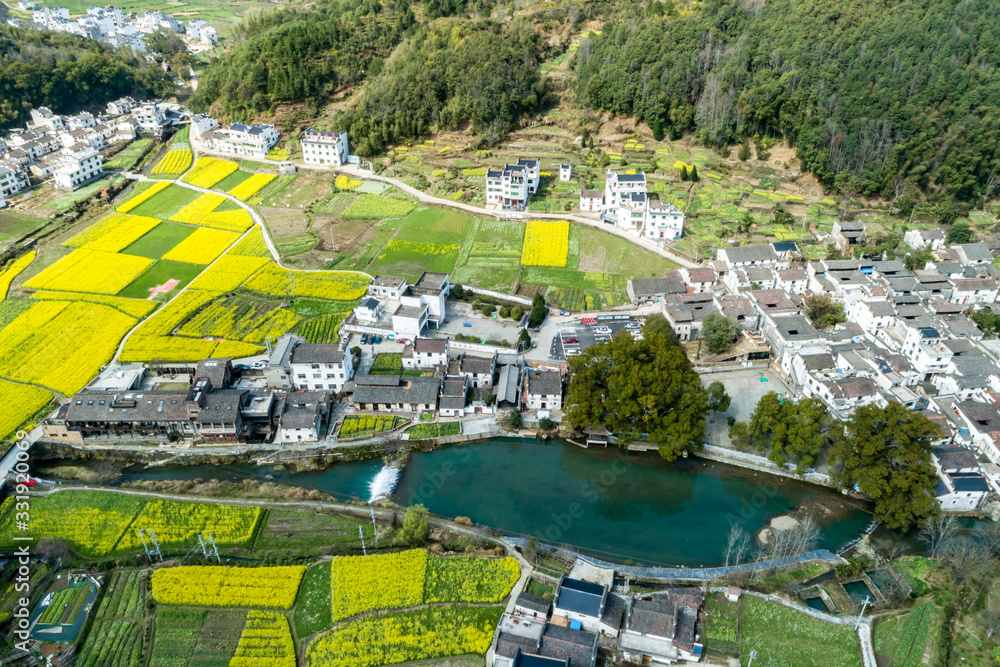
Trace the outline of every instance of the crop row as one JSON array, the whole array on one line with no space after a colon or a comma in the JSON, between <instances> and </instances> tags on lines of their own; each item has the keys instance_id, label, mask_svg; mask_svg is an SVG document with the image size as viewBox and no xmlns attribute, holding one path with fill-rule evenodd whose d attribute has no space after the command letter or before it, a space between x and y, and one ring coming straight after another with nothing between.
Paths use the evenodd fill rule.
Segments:
<instances>
[{"instance_id":1,"label":"crop row","mask_svg":"<svg viewBox=\"0 0 1000 667\"><path fill-rule=\"evenodd\" d=\"M242 201L245 201L274 179L276 176L272 174L255 174L233 188L228 193Z\"/></svg>"},{"instance_id":2,"label":"crop row","mask_svg":"<svg viewBox=\"0 0 1000 667\"><path fill-rule=\"evenodd\" d=\"M248 288L266 295L280 297L315 297L334 300L349 301L358 299L365 294L370 280L366 275L355 272L325 271L307 272L285 270L274 263L270 263L252 277L247 283Z\"/></svg>"},{"instance_id":3,"label":"crop row","mask_svg":"<svg viewBox=\"0 0 1000 667\"><path fill-rule=\"evenodd\" d=\"M347 623L318 637L309 647L306 661L307 667L371 667L469 654L486 654L502 611L500 607L446 607L371 616Z\"/></svg>"},{"instance_id":4,"label":"crop row","mask_svg":"<svg viewBox=\"0 0 1000 667\"><path fill-rule=\"evenodd\" d=\"M207 228L199 228L163 256L164 260L206 265L211 263L239 239L240 233Z\"/></svg>"},{"instance_id":5,"label":"crop row","mask_svg":"<svg viewBox=\"0 0 1000 667\"><path fill-rule=\"evenodd\" d=\"M190 167L193 157L191 149L182 149L178 150L170 150L157 164L151 171L151 175L179 175L183 173Z\"/></svg>"},{"instance_id":6,"label":"crop row","mask_svg":"<svg viewBox=\"0 0 1000 667\"><path fill-rule=\"evenodd\" d=\"M160 223L159 219L143 216L139 216L113 211L98 222L85 230L75 235L63 244L72 247L86 247L92 250L99 250L112 253L121 251L150 231Z\"/></svg>"},{"instance_id":7,"label":"crop row","mask_svg":"<svg viewBox=\"0 0 1000 667\"><path fill-rule=\"evenodd\" d=\"M396 417L366 416L349 416L344 418L338 437L345 438L359 437L381 432L392 430L395 425Z\"/></svg>"},{"instance_id":8,"label":"crop row","mask_svg":"<svg viewBox=\"0 0 1000 667\"><path fill-rule=\"evenodd\" d=\"M171 184L165 180L155 183L130 197L116 207L118 211L125 213L130 211L151 198L166 188Z\"/></svg>"},{"instance_id":9,"label":"crop row","mask_svg":"<svg viewBox=\"0 0 1000 667\"><path fill-rule=\"evenodd\" d=\"M305 571L305 566L287 566L247 568L233 568L221 566L184 566L173 568L155 570L152 579L153 598L159 603L206 606L290 609L296 597L299 584Z\"/></svg>"},{"instance_id":10,"label":"crop row","mask_svg":"<svg viewBox=\"0 0 1000 667\"><path fill-rule=\"evenodd\" d=\"M529 221L527 225L524 244L522 250L521 263L525 265L548 266L562 267L566 265L569 247L569 223L565 221Z\"/></svg>"},{"instance_id":11,"label":"crop row","mask_svg":"<svg viewBox=\"0 0 1000 667\"><path fill-rule=\"evenodd\" d=\"M230 292L236 289L267 263L267 259L260 257L254 257L235 255L234 252L239 249L242 242L231 251L222 257L200 275L189 287L218 292Z\"/></svg>"},{"instance_id":12,"label":"crop row","mask_svg":"<svg viewBox=\"0 0 1000 667\"><path fill-rule=\"evenodd\" d=\"M90 292L115 295L135 280L152 265L153 259L80 248L76 250L25 282L25 287L29 289L45 289L75 292Z\"/></svg>"},{"instance_id":13,"label":"crop row","mask_svg":"<svg viewBox=\"0 0 1000 667\"><path fill-rule=\"evenodd\" d=\"M6 298L10 286L15 278L33 262L36 256L36 251L30 251L16 260L6 269L0 273L0 302Z\"/></svg>"},{"instance_id":14,"label":"crop row","mask_svg":"<svg viewBox=\"0 0 1000 667\"><path fill-rule=\"evenodd\" d=\"M111 307L83 302L42 301L37 303L0 331L0 377L41 385L55 390L69 396L83 388L112 357L120 340L138 321Z\"/></svg>"},{"instance_id":15,"label":"crop row","mask_svg":"<svg viewBox=\"0 0 1000 667\"><path fill-rule=\"evenodd\" d=\"M141 319L154 310L159 305L156 301L98 294L43 290L34 292L30 298L34 300L63 301L79 301L110 306L133 317Z\"/></svg>"},{"instance_id":16,"label":"crop row","mask_svg":"<svg viewBox=\"0 0 1000 667\"><path fill-rule=\"evenodd\" d=\"M252 610L247 613L246 624L241 635L235 654L229 663L229 667L295 667L296 661L295 650L287 618L280 613Z\"/></svg>"},{"instance_id":17,"label":"crop row","mask_svg":"<svg viewBox=\"0 0 1000 667\"><path fill-rule=\"evenodd\" d=\"M230 161L217 158L202 157L197 160L193 169L181 180L197 187L210 188L237 170L239 165Z\"/></svg>"},{"instance_id":18,"label":"crop row","mask_svg":"<svg viewBox=\"0 0 1000 667\"><path fill-rule=\"evenodd\" d=\"M338 334L340 326L345 318L345 313L330 313L308 320L298 326L297 333L305 337L306 341L311 344L320 343L330 343L338 341Z\"/></svg>"},{"instance_id":19,"label":"crop row","mask_svg":"<svg viewBox=\"0 0 1000 667\"><path fill-rule=\"evenodd\" d=\"M183 326L179 333L183 335L197 337L216 337L253 342L261 342L268 338L276 338L285 333L294 329L300 320L299 316L287 309L262 307L255 303L240 299L231 299L223 301L217 301L202 309Z\"/></svg>"}]
</instances>

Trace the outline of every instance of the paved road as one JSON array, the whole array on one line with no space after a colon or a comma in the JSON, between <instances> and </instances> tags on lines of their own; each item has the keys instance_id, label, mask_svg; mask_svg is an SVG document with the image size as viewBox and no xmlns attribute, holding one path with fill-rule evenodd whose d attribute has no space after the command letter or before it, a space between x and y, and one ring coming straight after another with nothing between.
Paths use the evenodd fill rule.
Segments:
<instances>
[{"instance_id":1,"label":"paved road","mask_svg":"<svg viewBox=\"0 0 1000 667\"><path fill-rule=\"evenodd\" d=\"M296 162L297 169L344 173L357 178L377 181L391 185L413 197L422 203L438 207L455 209L481 217L510 218L512 213L506 211L482 208L430 195L413 187L398 179L374 174L348 164L335 169L325 165L312 165ZM612 225L602 223L595 217L589 217L582 214L553 214L534 212L525 212L523 216L538 219L569 220L614 234L676 263L684 267L693 268L700 265L668 251L660 246ZM204 149L192 134L191 139L192 146L197 146L197 152L215 156L233 158L230 154ZM256 161L277 166L280 161L263 158Z\"/></svg>"}]
</instances>

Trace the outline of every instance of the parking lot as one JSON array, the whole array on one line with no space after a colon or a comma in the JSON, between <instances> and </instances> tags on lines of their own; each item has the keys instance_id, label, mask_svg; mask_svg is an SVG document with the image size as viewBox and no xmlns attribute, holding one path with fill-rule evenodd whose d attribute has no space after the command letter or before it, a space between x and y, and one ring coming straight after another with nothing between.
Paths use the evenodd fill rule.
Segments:
<instances>
[{"instance_id":1,"label":"parking lot","mask_svg":"<svg viewBox=\"0 0 1000 667\"><path fill-rule=\"evenodd\" d=\"M588 347L598 342L609 339L624 329L638 330L641 326L641 322L633 319L627 320L603 320L590 323L576 322L570 323L560 328L552 339L550 347L550 358L557 360L565 360L568 356L572 356L580 353Z\"/></svg>"},{"instance_id":2,"label":"parking lot","mask_svg":"<svg viewBox=\"0 0 1000 667\"><path fill-rule=\"evenodd\" d=\"M440 328L440 333L446 333L453 338L457 334L473 335L478 337L480 341L494 339L505 340L512 345L516 344L517 339L520 332L517 323L510 319L494 319L485 317L481 313L473 311L470 304L459 302L447 301L446 306L446 319L448 323ZM466 327L465 323L472 325Z\"/></svg>"}]
</instances>

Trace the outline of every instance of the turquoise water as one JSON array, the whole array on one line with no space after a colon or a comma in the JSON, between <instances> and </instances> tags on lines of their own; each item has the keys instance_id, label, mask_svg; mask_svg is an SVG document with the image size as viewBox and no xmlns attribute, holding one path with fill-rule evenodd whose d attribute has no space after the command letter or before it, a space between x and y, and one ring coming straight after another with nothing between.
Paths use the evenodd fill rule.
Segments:
<instances>
[{"instance_id":1,"label":"turquoise water","mask_svg":"<svg viewBox=\"0 0 1000 667\"><path fill-rule=\"evenodd\" d=\"M638 564L709 566L721 564L730 526L737 523L753 534L776 515L793 511L804 503L835 508L834 514L816 518L823 530L820 547L835 550L863 531L871 516L845 503L840 495L827 489L694 458L667 464L654 453L631 453L620 450L584 449L559 441L496 439L475 444L413 453L392 499L403 505L422 503L433 513L448 517L465 516L478 524L515 534L533 535L546 542L570 545L593 555L620 562L630 560ZM122 479L217 479L225 481L260 479L271 473L274 482L321 490L343 500L370 498L370 484L383 465L378 460L340 463L324 471L294 474L250 465L129 468Z\"/></svg>"},{"instance_id":2,"label":"turquoise water","mask_svg":"<svg viewBox=\"0 0 1000 667\"><path fill-rule=\"evenodd\" d=\"M667 463L653 453L631 453L620 450L584 449L559 441L499 439L488 442L413 455L394 497L401 504L423 503L431 512L449 517L466 516L478 523L509 532L537 536L541 541L570 544L594 555L620 562L692 566L721 564L730 526L735 522L754 533L774 516L794 510L801 504L810 501L836 508L844 504L841 495L822 488L697 459ZM820 546L834 550L859 534L871 519L867 513L847 507L835 518L817 519L824 531Z\"/></svg>"},{"instance_id":3,"label":"turquoise water","mask_svg":"<svg viewBox=\"0 0 1000 667\"><path fill-rule=\"evenodd\" d=\"M863 604L866 598L870 596L873 601L875 598L871 591L865 582L861 580L849 583L843 585L849 596L854 603L858 605Z\"/></svg>"}]
</instances>

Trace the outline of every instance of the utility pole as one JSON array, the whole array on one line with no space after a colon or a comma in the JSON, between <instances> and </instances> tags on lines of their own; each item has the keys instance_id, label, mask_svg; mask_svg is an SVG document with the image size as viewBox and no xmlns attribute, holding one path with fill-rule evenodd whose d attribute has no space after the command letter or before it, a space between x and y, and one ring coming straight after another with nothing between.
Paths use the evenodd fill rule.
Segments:
<instances>
[{"instance_id":1,"label":"utility pole","mask_svg":"<svg viewBox=\"0 0 1000 667\"><path fill-rule=\"evenodd\" d=\"M206 560L208 559L208 554L206 546L204 542L201 533L198 536L199 545L203 551L203 555Z\"/></svg>"},{"instance_id":2,"label":"utility pole","mask_svg":"<svg viewBox=\"0 0 1000 667\"><path fill-rule=\"evenodd\" d=\"M215 556L218 562L221 564L221 558L220 558L217 546L214 540L214 535L211 533L209 533L209 541L211 545L212 549L212 554L209 554Z\"/></svg>"},{"instance_id":3,"label":"utility pole","mask_svg":"<svg viewBox=\"0 0 1000 667\"><path fill-rule=\"evenodd\" d=\"M367 553L364 541L362 528L359 524L358 528L363 550L364 555L367 556Z\"/></svg>"},{"instance_id":4,"label":"utility pole","mask_svg":"<svg viewBox=\"0 0 1000 667\"><path fill-rule=\"evenodd\" d=\"M376 546L378 544L378 540L377 527L376 521L374 513L374 509L370 506L373 529L376 542Z\"/></svg>"},{"instance_id":5,"label":"utility pole","mask_svg":"<svg viewBox=\"0 0 1000 667\"><path fill-rule=\"evenodd\" d=\"M863 618L863 615L866 607L871 601L869 595L866 595L866 598L863 604L863 606L856 625L854 630L857 631Z\"/></svg>"},{"instance_id":6,"label":"utility pole","mask_svg":"<svg viewBox=\"0 0 1000 667\"><path fill-rule=\"evenodd\" d=\"M152 564L152 554L147 544L144 534L143 529L137 529L137 532L141 539L143 544L145 553Z\"/></svg>"},{"instance_id":7,"label":"utility pole","mask_svg":"<svg viewBox=\"0 0 1000 667\"><path fill-rule=\"evenodd\" d=\"M162 554L159 544L154 532L150 529L150 537L153 544L155 548L155 552L159 558L162 563L164 561Z\"/></svg>"}]
</instances>

